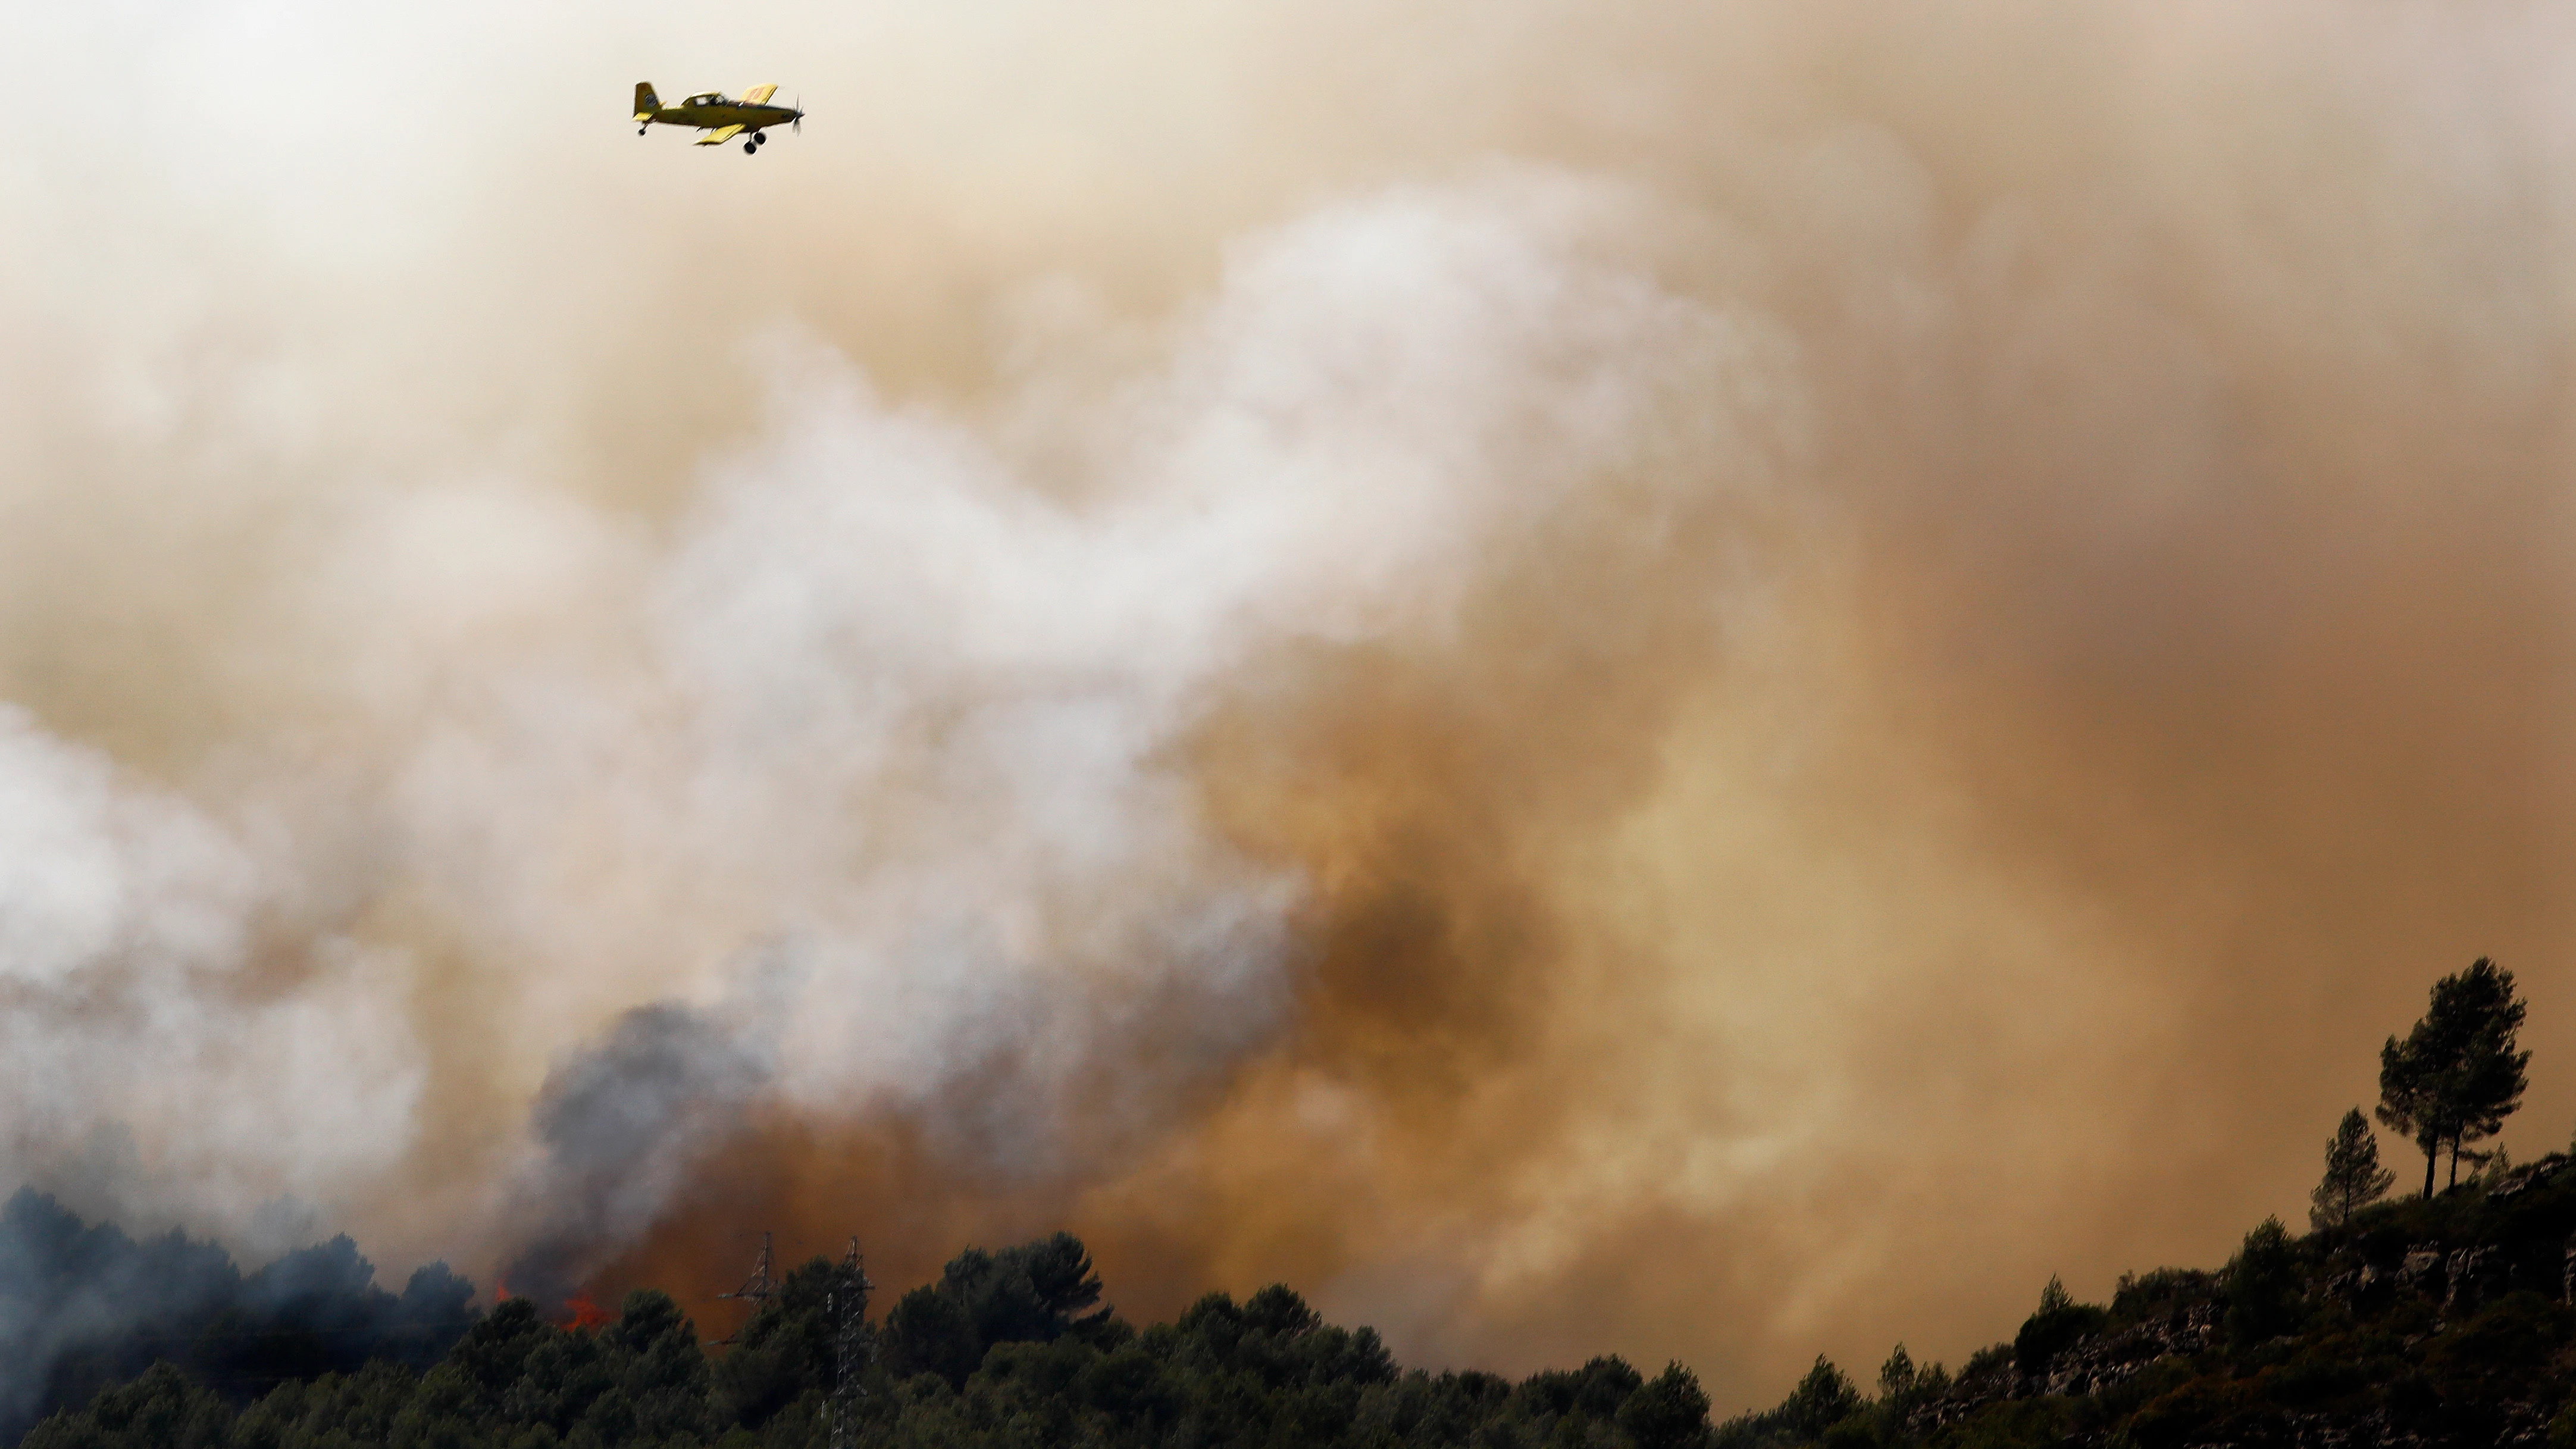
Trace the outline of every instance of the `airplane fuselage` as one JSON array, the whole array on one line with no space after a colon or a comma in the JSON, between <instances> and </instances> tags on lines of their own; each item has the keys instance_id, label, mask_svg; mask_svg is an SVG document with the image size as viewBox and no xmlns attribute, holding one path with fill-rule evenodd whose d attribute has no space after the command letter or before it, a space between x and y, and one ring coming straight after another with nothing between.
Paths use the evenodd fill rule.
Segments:
<instances>
[{"instance_id":1,"label":"airplane fuselage","mask_svg":"<svg viewBox=\"0 0 2576 1449\"><path fill-rule=\"evenodd\" d=\"M704 130L738 125L748 130L789 123L800 114L792 108L762 104L723 103L702 105L681 104L662 107L648 118L652 123L689 126Z\"/></svg>"},{"instance_id":2,"label":"airplane fuselage","mask_svg":"<svg viewBox=\"0 0 2576 1449\"><path fill-rule=\"evenodd\" d=\"M769 103L778 88L774 83L753 87L737 100L717 92L694 93L675 105L662 105L649 81L635 86L633 118L641 134L654 123L695 128L702 132L697 145L719 144L740 135L746 136L744 150L755 152L766 138L765 128L802 121L801 108Z\"/></svg>"}]
</instances>

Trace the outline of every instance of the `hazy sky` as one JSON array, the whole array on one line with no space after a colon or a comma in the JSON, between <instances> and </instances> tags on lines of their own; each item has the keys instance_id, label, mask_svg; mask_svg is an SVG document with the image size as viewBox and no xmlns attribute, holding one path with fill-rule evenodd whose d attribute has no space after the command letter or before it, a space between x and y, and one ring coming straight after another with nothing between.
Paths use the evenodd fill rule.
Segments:
<instances>
[{"instance_id":1,"label":"hazy sky","mask_svg":"<svg viewBox=\"0 0 2576 1449\"><path fill-rule=\"evenodd\" d=\"M257 1252L345 1228L379 1259L670 1286L709 1315L762 1227L800 1256L862 1234L880 1283L917 1283L963 1242L1080 1231L1133 1317L1282 1278L1417 1362L1521 1371L1607 1352L1693 1364L1725 1411L1776 1397L1819 1350L1865 1377L1894 1341L1950 1361L2013 1330L2051 1273L2099 1298L2123 1269L2219 1262L2266 1213L2298 1224L2328 1136L2436 975L2494 955L2528 990L2534 1085L2505 1141L2527 1159L2576 1127L2569 383L2576 235L2576 19L2541 4L1237 3L326 5L310 0L0 7L19 124L0 177L0 1173L142 1226L183 1222ZM668 96L775 81L811 118L753 158L622 121L639 78Z\"/></svg>"}]
</instances>

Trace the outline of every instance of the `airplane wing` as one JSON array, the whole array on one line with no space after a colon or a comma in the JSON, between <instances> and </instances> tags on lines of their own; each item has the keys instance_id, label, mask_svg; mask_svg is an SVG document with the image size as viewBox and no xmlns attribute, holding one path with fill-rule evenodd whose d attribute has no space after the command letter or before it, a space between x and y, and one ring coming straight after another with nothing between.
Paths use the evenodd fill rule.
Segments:
<instances>
[{"instance_id":1,"label":"airplane wing","mask_svg":"<svg viewBox=\"0 0 2576 1449\"><path fill-rule=\"evenodd\" d=\"M779 87L774 84L766 84L750 88L740 99L739 104L748 105L758 105L766 103Z\"/></svg>"},{"instance_id":2,"label":"airplane wing","mask_svg":"<svg viewBox=\"0 0 2576 1449\"><path fill-rule=\"evenodd\" d=\"M733 124L717 128L698 138L695 144L702 145L716 145L729 141L745 129L741 124Z\"/></svg>"}]
</instances>

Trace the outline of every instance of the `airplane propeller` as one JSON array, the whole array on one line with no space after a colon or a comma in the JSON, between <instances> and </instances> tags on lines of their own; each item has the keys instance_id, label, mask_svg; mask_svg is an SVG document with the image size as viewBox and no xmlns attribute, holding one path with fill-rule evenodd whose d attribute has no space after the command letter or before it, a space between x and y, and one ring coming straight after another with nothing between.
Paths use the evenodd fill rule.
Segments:
<instances>
[{"instance_id":1,"label":"airplane propeller","mask_svg":"<svg viewBox=\"0 0 2576 1449\"><path fill-rule=\"evenodd\" d=\"M794 108L794 114L791 120L791 129L801 136L801 122L803 115L801 107L801 92Z\"/></svg>"}]
</instances>

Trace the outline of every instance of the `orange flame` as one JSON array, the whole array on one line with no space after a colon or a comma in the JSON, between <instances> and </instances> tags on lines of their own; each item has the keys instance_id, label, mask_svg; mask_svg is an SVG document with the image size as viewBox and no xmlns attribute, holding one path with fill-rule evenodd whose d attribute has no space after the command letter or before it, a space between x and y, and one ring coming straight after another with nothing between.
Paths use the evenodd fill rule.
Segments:
<instances>
[{"instance_id":1,"label":"orange flame","mask_svg":"<svg viewBox=\"0 0 2576 1449\"><path fill-rule=\"evenodd\" d=\"M610 1316L585 1295L575 1295L567 1300L564 1306L570 1316L560 1325L567 1329L595 1329L609 1322Z\"/></svg>"}]
</instances>

